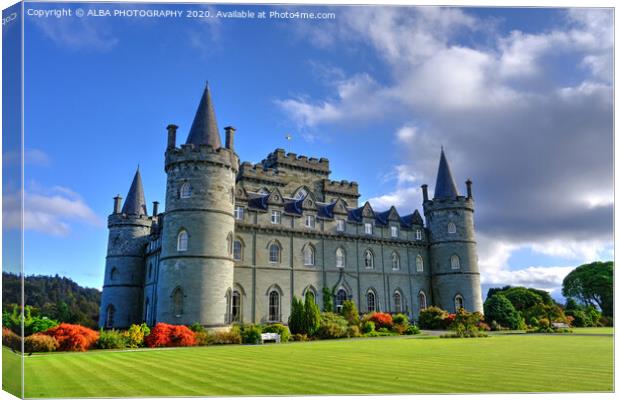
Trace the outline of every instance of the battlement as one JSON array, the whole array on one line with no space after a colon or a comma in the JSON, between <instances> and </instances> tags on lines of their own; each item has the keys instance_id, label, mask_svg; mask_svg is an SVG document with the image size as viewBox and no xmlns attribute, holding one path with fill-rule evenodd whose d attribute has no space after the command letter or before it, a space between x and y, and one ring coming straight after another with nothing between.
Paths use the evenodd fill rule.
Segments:
<instances>
[{"instance_id":1,"label":"battlement","mask_svg":"<svg viewBox=\"0 0 620 400\"><path fill-rule=\"evenodd\" d=\"M428 200L423 203L425 211L432 209L433 210L454 208L455 209L460 209L464 208L473 211L474 203L473 198L468 197L464 196L457 196L456 198L448 199L438 199Z\"/></svg>"},{"instance_id":2,"label":"battlement","mask_svg":"<svg viewBox=\"0 0 620 400\"><path fill-rule=\"evenodd\" d=\"M266 168L262 163L257 164L253 164L249 162L243 162L240 167L239 174L240 178L250 179L277 184L282 183L282 178L286 176L286 171L282 171L272 168Z\"/></svg>"},{"instance_id":3,"label":"battlement","mask_svg":"<svg viewBox=\"0 0 620 400\"><path fill-rule=\"evenodd\" d=\"M154 218L150 216L144 215L139 216L135 215L129 215L122 213L116 213L108 216L108 228L114 227L127 226L136 226L149 227L153 224Z\"/></svg>"},{"instance_id":4,"label":"battlement","mask_svg":"<svg viewBox=\"0 0 620 400\"><path fill-rule=\"evenodd\" d=\"M267 158L261 161L261 164L268 168L274 168L278 169L281 167L288 168L309 170L327 175L331 172L329 168L329 160L323 157L319 159L312 157L308 157L304 155L298 155L292 152L286 153L284 149L279 148L268 154Z\"/></svg>"},{"instance_id":5,"label":"battlement","mask_svg":"<svg viewBox=\"0 0 620 400\"><path fill-rule=\"evenodd\" d=\"M170 148L166 151L165 158L165 169L167 172L169 167L175 164L191 162L202 162L219 164L231 168L236 171L239 167L239 160L236 154L231 150L224 147L215 148L207 144L196 146L193 144L182 144L180 147Z\"/></svg>"},{"instance_id":6,"label":"battlement","mask_svg":"<svg viewBox=\"0 0 620 400\"><path fill-rule=\"evenodd\" d=\"M358 183L354 181L340 180L342 181L328 180L327 179L323 181L323 191L326 193L335 193L358 197L360 196L358 189Z\"/></svg>"}]
</instances>

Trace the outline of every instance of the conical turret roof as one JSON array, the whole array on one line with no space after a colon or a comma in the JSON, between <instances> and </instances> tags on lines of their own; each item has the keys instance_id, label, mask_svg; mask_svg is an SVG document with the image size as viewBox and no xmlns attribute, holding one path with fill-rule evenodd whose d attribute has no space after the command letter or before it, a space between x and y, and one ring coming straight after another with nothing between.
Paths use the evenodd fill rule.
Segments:
<instances>
[{"instance_id":1,"label":"conical turret roof","mask_svg":"<svg viewBox=\"0 0 620 400\"><path fill-rule=\"evenodd\" d=\"M186 144L193 144L197 146L204 144L210 145L216 149L221 147L221 141L211 97L210 89L208 83L207 83L199 105L187 139Z\"/></svg>"},{"instance_id":2,"label":"conical turret roof","mask_svg":"<svg viewBox=\"0 0 620 400\"><path fill-rule=\"evenodd\" d=\"M146 205L142 181L139 169L139 167L136 172L132 183L125 201L122 209L122 213L129 215L148 215Z\"/></svg>"},{"instance_id":3,"label":"conical turret roof","mask_svg":"<svg viewBox=\"0 0 620 400\"><path fill-rule=\"evenodd\" d=\"M438 170L434 196L435 199L443 199L456 198L458 195L458 191L443 149L442 147L441 152L440 161Z\"/></svg>"}]
</instances>

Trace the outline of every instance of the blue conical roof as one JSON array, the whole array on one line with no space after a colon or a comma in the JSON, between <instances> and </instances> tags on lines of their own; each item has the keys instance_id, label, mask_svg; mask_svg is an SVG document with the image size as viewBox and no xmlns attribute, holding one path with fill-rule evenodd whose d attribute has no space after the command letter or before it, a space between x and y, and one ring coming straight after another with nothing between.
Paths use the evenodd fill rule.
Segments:
<instances>
[{"instance_id":1,"label":"blue conical roof","mask_svg":"<svg viewBox=\"0 0 620 400\"><path fill-rule=\"evenodd\" d=\"M188 136L186 144L193 144L197 146L204 144L209 145L216 149L221 147L221 142L213 105L212 103L209 85L207 84L204 91Z\"/></svg>"},{"instance_id":2,"label":"blue conical roof","mask_svg":"<svg viewBox=\"0 0 620 400\"><path fill-rule=\"evenodd\" d=\"M129 215L148 215L146 205L143 187L140 172L138 167L130 188L122 209L122 213Z\"/></svg>"},{"instance_id":3,"label":"blue conical roof","mask_svg":"<svg viewBox=\"0 0 620 400\"><path fill-rule=\"evenodd\" d=\"M443 149L442 147L441 152L440 161L438 170L434 196L435 199L447 199L456 198L458 195L458 191Z\"/></svg>"}]
</instances>

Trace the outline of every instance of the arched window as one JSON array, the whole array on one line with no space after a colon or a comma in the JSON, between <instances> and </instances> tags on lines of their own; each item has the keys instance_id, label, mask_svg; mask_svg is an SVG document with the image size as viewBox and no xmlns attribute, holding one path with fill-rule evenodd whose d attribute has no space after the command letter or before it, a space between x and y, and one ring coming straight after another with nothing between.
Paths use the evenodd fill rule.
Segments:
<instances>
[{"instance_id":1,"label":"arched window","mask_svg":"<svg viewBox=\"0 0 620 400\"><path fill-rule=\"evenodd\" d=\"M306 188L301 188L295 193L294 198L294 199L298 200L302 199L306 197L308 193L307 192L305 189Z\"/></svg>"},{"instance_id":2,"label":"arched window","mask_svg":"<svg viewBox=\"0 0 620 400\"><path fill-rule=\"evenodd\" d=\"M342 288L341 288L337 291L336 298L336 311L340 311L344 302L347 301L348 297L346 291Z\"/></svg>"},{"instance_id":3,"label":"arched window","mask_svg":"<svg viewBox=\"0 0 620 400\"><path fill-rule=\"evenodd\" d=\"M111 281L115 281L118 277L118 271L116 267L113 267L110 273L110 279Z\"/></svg>"},{"instance_id":4,"label":"arched window","mask_svg":"<svg viewBox=\"0 0 620 400\"><path fill-rule=\"evenodd\" d=\"M424 268L424 264L422 256L418 254L416 257L416 271L419 272L423 272Z\"/></svg>"},{"instance_id":5,"label":"arched window","mask_svg":"<svg viewBox=\"0 0 620 400\"><path fill-rule=\"evenodd\" d=\"M182 289L180 287L176 287L173 292L171 298L172 296L172 312L175 317L179 317L183 314L183 310L184 296Z\"/></svg>"},{"instance_id":6,"label":"arched window","mask_svg":"<svg viewBox=\"0 0 620 400\"><path fill-rule=\"evenodd\" d=\"M108 328L112 328L114 325L114 321L115 307L111 304L107 306L106 310L106 314L105 327Z\"/></svg>"},{"instance_id":7,"label":"arched window","mask_svg":"<svg viewBox=\"0 0 620 400\"><path fill-rule=\"evenodd\" d=\"M372 312L376 311L376 296L374 292L375 291L369 290L366 295L367 301L367 310L368 312Z\"/></svg>"},{"instance_id":8,"label":"arched window","mask_svg":"<svg viewBox=\"0 0 620 400\"><path fill-rule=\"evenodd\" d=\"M152 275L152 271L153 267L152 263L149 263L148 274L148 278L150 279Z\"/></svg>"},{"instance_id":9,"label":"arched window","mask_svg":"<svg viewBox=\"0 0 620 400\"><path fill-rule=\"evenodd\" d=\"M304 300L306 296L310 296L313 302L314 300L315 304L317 301L316 297L317 298L315 289L311 286L309 286L303 291L302 295Z\"/></svg>"},{"instance_id":10,"label":"arched window","mask_svg":"<svg viewBox=\"0 0 620 400\"><path fill-rule=\"evenodd\" d=\"M365 251L364 260L364 264L366 268L374 268L374 256L371 250L367 250Z\"/></svg>"},{"instance_id":11,"label":"arched window","mask_svg":"<svg viewBox=\"0 0 620 400\"><path fill-rule=\"evenodd\" d=\"M394 293L394 310L396 313L400 313L403 311L402 302L402 296L400 292L401 291L396 290Z\"/></svg>"},{"instance_id":12,"label":"arched window","mask_svg":"<svg viewBox=\"0 0 620 400\"><path fill-rule=\"evenodd\" d=\"M455 308L455 312L464 307L464 301L463 297L459 294L457 294L454 299Z\"/></svg>"},{"instance_id":13,"label":"arched window","mask_svg":"<svg viewBox=\"0 0 620 400\"><path fill-rule=\"evenodd\" d=\"M238 291L234 290L232 296L231 317L232 322L240 322L241 318L241 295Z\"/></svg>"},{"instance_id":14,"label":"arched window","mask_svg":"<svg viewBox=\"0 0 620 400\"><path fill-rule=\"evenodd\" d=\"M427 308L427 304L426 297L425 293L422 291L420 291L418 297L419 306L420 310L423 310Z\"/></svg>"},{"instance_id":15,"label":"arched window","mask_svg":"<svg viewBox=\"0 0 620 400\"><path fill-rule=\"evenodd\" d=\"M336 251L336 267L340 268L344 268L346 259L345 258L345 253L343 249L342 248L338 248Z\"/></svg>"},{"instance_id":16,"label":"arched window","mask_svg":"<svg viewBox=\"0 0 620 400\"><path fill-rule=\"evenodd\" d=\"M183 230L181 230L178 235L177 242L177 250L180 251L187 251L188 247L188 235L187 231Z\"/></svg>"},{"instance_id":17,"label":"arched window","mask_svg":"<svg viewBox=\"0 0 620 400\"><path fill-rule=\"evenodd\" d=\"M191 185L187 182L186 182L181 186L180 193L180 198L187 198L191 197L192 193L192 189Z\"/></svg>"},{"instance_id":18,"label":"arched window","mask_svg":"<svg viewBox=\"0 0 620 400\"><path fill-rule=\"evenodd\" d=\"M303 253L304 259L304 265L311 266L315 265L315 251L313 247L313 246L308 244L304 249Z\"/></svg>"},{"instance_id":19,"label":"arched window","mask_svg":"<svg viewBox=\"0 0 620 400\"><path fill-rule=\"evenodd\" d=\"M242 242L238 239L234 241L233 248L233 256L234 260L239 261L241 261L243 259L242 254Z\"/></svg>"},{"instance_id":20,"label":"arched window","mask_svg":"<svg viewBox=\"0 0 620 400\"><path fill-rule=\"evenodd\" d=\"M272 263L279 263L280 261L280 248L279 244L274 242L269 247L269 262Z\"/></svg>"},{"instance_id":21,"label":"arched window","mask_svg":"<svg viewBox=\"0 0 620 400\"><path fill-rule=\"evenodd\" d=\"M451 234L455 234L456 232L456 227L455 223L451 222L449 222L448 225L448 233Z\"/></svg>"},{"instance_id":22,"label":"arched window","mask_svg":"<svg viewBox=\"0 0 620 400\"><path fill-rule=\"evenodd\" d=\"M148 296L145 301L144 310L144 322L149 323L149 304L150 302Z\"/></svg>"},{"instance_id":23,"label":"arched window","mask_svg":"<svg viewBox=\"0 0 620 400\"><path fill-rule=\"evenodd\" d=\"M280 320L280 295L276 290L272 290L269 294L269 322L275 322Z\"/></svg>"},{"instance_id":24,"label":"arched window","mask_svg":"<svg viewBox=\"0 0 620 400\"><path fill-rule=\"evenodd\" d=\"M458 255L455 254L451 256L450 260L451 268L454 269L460 269L460 259Z\"/></svg>"},{"instance_id":25,"label":"arched window","mask_svg":"<svg viewBox=\"0 0 620 400\"><path fill-rule=\"evenodd\" d=\"M392 269L395 270L399 270L400 268L400 258L398 254L399 253L393 252L391 256L392 265Z\"/></svg>"}]
</instances>

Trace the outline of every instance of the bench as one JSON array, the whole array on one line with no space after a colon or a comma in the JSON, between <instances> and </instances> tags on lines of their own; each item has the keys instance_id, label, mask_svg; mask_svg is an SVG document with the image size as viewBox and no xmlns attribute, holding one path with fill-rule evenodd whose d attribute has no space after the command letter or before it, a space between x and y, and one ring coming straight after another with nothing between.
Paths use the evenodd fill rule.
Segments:
<instances>
[{"instance_id":1,"label":"bench","mask_svg":"<svg viewBox=\"0 0 620 400\"><path fill-rule=\"evenodd\" d=\"M565 323L551 323L552 327L556 329L565 328L569 328L569 326Z\"/></svg>"},{"instance_id":2,"label":"bench","mask_svg":"<svg viewBox=\"0 0 620 400\"><path fill-rule=\"evenodd\" d=\"M267 341L273 341L276 343L280 343L280 335L276 333L262 333L261 336L261 340L263 344Z\"/></svg>"}]
</instances>

